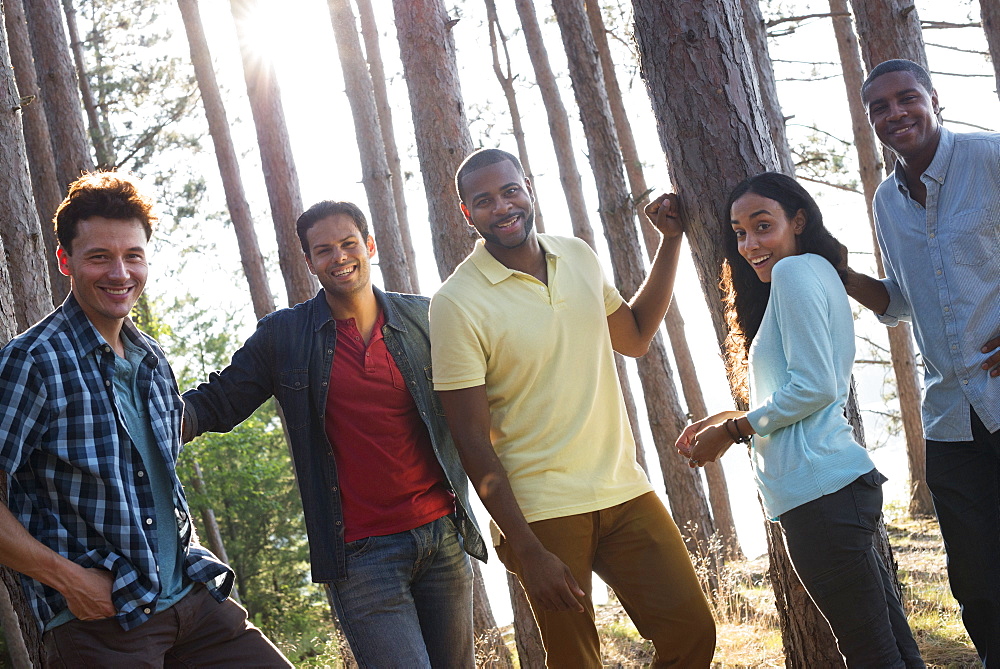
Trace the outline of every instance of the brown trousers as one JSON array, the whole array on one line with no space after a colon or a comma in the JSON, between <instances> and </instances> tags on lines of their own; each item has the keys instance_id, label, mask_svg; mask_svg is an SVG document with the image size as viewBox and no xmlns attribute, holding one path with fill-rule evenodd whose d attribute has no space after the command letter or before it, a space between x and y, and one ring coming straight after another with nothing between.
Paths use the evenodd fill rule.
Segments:
<instances>
[{"instance_id":1,"label":"brown trousers","mask_svg":"<svg viewBox=\"0 0 1000 669\"><path fill-rule=\"evenodd\" d=\"M277 648L255 627L247 620L247 611L230 599L219 604L202 585L196 585L191 592L169 609L153 615L149 620L134 629L125 632L114 618L95 621L73 620L44 633L44 667L71 669L90 667L131 669L216 667L286 669L292 666Z\"/></svg>"},{"instance_id":2,"label":"brown trousers","mask_svg":"<svg viewBox=\"0 0 1000 669\"><path fill-rule=\"evenodd\" d=\"M656 652L654 667L671 667L695 669L710 667L715 645L715 624L678 530L656 493L651 492L619 505L593 512L534 522L529 525L546 549L558 556L569 568L580 587L586 592L584 613L542 610L529 598L547 653L546 665L551 668L580 669L603 666L592 598L592 572L597 573L614 591L641 635L653 642ZM505 541L501 541L496 553L509 570L520 576L521 569Z\"/></svg>"}]
</instances>

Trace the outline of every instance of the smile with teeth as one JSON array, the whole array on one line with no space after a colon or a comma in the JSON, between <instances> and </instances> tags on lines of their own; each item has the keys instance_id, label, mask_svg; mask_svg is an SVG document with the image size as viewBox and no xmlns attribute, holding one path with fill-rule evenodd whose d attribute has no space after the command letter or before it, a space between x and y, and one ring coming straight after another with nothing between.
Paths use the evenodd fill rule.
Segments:
<instances>
[{"instance_id":1,"label":"smile with teeth","mask_svg":"<svg viewBox=\"0 0 1000 669\"><path fill-rule=\"evenodd\" d=\"M124 295L128 293L132 288L103 288L104 291L111 295L118 296Z\"/></svg>"},{"instance_id":2,"label":"smile with teeth","mask_svg":"<svg viewBox=\"0 0 1000 669\"><path fill-rule=\"evenodd\" d=\"M771 253L766 255L760 256L754 258L750 258L749 261L754 267L758 267L764 264L771 257Z\"/></svg>"},{"instance_id":3,"label":"smile with teeth","mask_svg":"<svg viewBox=\"0 0 1000 669\"><path fill-rule=\"evenodd\" d=\"M516 223L520 219L520 215L516 215L500 223L495 224L494 228L495 227L499 229L506 229L510 227Z\"/></svg>"},{"instance_id":4,"label":"smile with teeth","mask_svg":"<svg viewBox=\"0 0 1000 669\"><path fill-rule=\"evenodd\" d=\"M348 275L354 272L357 266L352 265L336 271L333 274L334 277L343 277Z\"/></svg>"}]
</instances>

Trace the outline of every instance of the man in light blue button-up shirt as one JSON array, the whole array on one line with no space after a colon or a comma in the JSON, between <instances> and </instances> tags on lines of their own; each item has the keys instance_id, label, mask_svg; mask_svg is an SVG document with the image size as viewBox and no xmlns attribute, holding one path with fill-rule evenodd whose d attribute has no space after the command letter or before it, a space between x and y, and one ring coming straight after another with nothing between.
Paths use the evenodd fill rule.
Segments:
<instances>
[{"instance_id":1,"label":"man in light blue button-up shirt","mask_svg":"<svg viewBox=\"0 0 1000 669\"><path fill-rule=\"evenodd\" d=\"M894 171L877 189L874 204L877 235L887 278L880 280L850 272L847 293L876 313L880 321L892 327L902 320L911 321L925 367L923 417L927 451L927 477L948 554L951 589L962 606L964 623L985 666L1000 667L1000 570L996 557L1000 552L1000 482L1000 133L952 133L940 125L938 99L925 70L911 61L892 60L873 68L861 91L875 134L898 156Z\"/></svg>"}]
</instances>

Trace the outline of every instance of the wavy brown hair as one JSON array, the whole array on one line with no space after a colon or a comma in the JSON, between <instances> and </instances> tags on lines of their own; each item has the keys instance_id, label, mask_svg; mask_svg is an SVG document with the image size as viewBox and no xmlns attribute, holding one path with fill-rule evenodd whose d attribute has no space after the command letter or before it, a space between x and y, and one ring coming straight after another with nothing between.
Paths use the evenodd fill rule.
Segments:
<instances>
[{"instance_id":1,"label":"wavy brown hair","mask_svg":"<svg viewBox=\"0 0 1000 669\"><path fill-rule=\"evenodd\" d=\"M719 225L723 235L725 260L720 275L728 333L725 344L729 381L739 400L748 401L748 350L760 327L770 297L770 283L763 282L739 251L736 236L731 227L731 221L727 220ZM840 262L841 245L825 226L818 206L810 194L791 176L775 172L766 172L747 179L736 186L730 194L725 211L729 214L735 201L749 192L776 201L790 220L801 210L804 214L805 224L798 236L798 253L813 253L825 258L836 268ZM842 279L845 275L838 269Z\"/></svg>"}]
</instances>

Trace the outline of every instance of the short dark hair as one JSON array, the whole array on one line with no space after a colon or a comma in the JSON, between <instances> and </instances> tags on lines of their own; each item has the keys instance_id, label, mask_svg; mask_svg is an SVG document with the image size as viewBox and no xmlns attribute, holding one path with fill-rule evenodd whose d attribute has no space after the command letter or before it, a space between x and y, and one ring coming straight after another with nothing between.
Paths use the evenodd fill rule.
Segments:
<instances>
[{"instance_id":1,"label":"short dark hair","mask_svg":"<svg viewBox=\"0 0 1000 669\"><path fill-rule=\"evenodd\" d=\"M520 175L524 178L524 170L518 158L509 152L493 148L483 148L472 153L464 160L456 172L455 181L456 190L461 202L465 202L462 190L462 181L467 174L484 167L504 161L508 161L514 164Z\"/></svg>"},{"instance_id":2,"label":"short dark hair","mask_svg":"<svg viewBox=\"0 0 1000 669\"><path fill-rule=\"evenodd\" d=\"M883 62L873 68L861 86L861 92L862 100L866 102L866 97L867 91L873 81L882 75L894 72L904 71L912 73L917 81L925 90L930 95L934 89L932 82L929 74L924 67L913 61L905 59L891 59Z\"/></svg>"},{"instance_id":3,"label":"short dark hair","mask_svg":"<svg viewBox=\"0 0 1000 669\"><path fill-rule=\"evenodd\" d=\"M303 252L308 256L310 255L308 246L307 233L317 222L326 218L337 215L346 215L352 218L360 233L363 241L367 240L369 236L368 222L362 210L356 205L350 202L342 201L327 201L316 203L299 216L296 222L296 230Z\"/></svg>"},{"instance_id":4,"label":"short dark hair","mask_svg":"<svg viewBox=\"0 0 1000 669\"><path fill-rule=\"evenodd\" d=\"M153 224L158 220L152 212L153 199L142 192L139 181L129 175L109 171L86 173L69 185L67 197L59 204L53 219L58 244L68 254L72 253L71 245L77 234L79 222L95 216L116 220L138 220L142 226L147 240L151 237Z\"/></svg>"}]
</instances>

